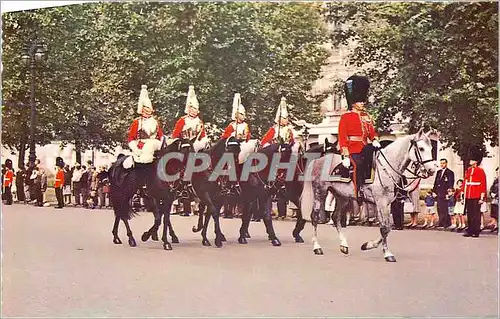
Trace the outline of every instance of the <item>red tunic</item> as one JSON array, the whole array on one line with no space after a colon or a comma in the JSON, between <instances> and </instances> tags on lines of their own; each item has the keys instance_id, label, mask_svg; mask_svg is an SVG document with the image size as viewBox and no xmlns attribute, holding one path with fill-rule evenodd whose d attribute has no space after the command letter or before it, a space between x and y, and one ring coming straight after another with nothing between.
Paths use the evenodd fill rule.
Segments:
<instances>
[{"instance_id":1,"label":"red tunic","mask_svg":"<svg viewBox=\"0 0 500 319\"><path fill-rule=\"evenodd\" d=\"M261 140L261 145L265 145L267 143L273 143L273 139L277 137L276 130L275 126L274 126L270 128ZM294 141L293 134L292 130L288 128L288 141L286 140L287 138L285 138L285 142L287 142L291 145Z\"/></svg>"},{"instance_id":2,"label":"red tunic","mask_svg":"<svg viewBox=\"0 0 500 319\"><path fill-rule=\"evenodd\" d=\"M129 130L128 137L128 141L129 143L134 140L146 139L150 137L140 138L139 134L139 129L149 135L154 134L156 139L161 139L163 136L163 132L157 120L150 118L146 119L141 117L134 120ZM142 124L151 119L156 122L156 127L147 127L147 125L142 126ZM139 148L142 148L142 145L138 145Z\"/></svg>"},{"instance_id":3,"label":"red tunic","mask_svg":"<svg viewBox=\"0 0 500 319\"><path fill-rule=\"evenodd\" d=\"M4 174L4 179L3 186L6 187L10 187L12 185L14 176L13 171L9 169L8 168Z\"/></svg>"},{"instance_id":4,"label":"red tunic","mask_svg":"<svg viewBox=\"0 0 500 319\"><path fill-rule=\"evenodd\" d=\"M63 187L64 183L64 171L60 168L59 168L56 174L54 187L56 188L60 188Z\"/></svg>"},{"instance_id":5,"label":"red tunic","mask_svg":"<svg viewBox=\"0 0 500 319\"><path fill-rule=\"evenodd\" d=\"M368 114L364 113L360 114L353 111L342 114L339 123L339 133L338 135L340 151L348 150L349 154L355 154L360 153L365 145L368 144L368 138L371 140L378 136L374 128L373 122Z\"/></svg>"},{"instance_id":6,"label":"red tunic","mask_svg":"<svg viewBox=\"0 0 500 319\"><path fill-rule=\"evenodd\" d=\"M172 135L172 138L183 138L182 133L186 124L186 118L189 116L187 115L182 117L176 122ZM200 119L199 122L201 125L201 133L199 137L199 139L204 138L206 135L204 128L203 123ZM198 133L197 131L196 134Z\"/></svg>"},{"instance_id":7,"label":"red tunic","mask_svg":"<svg viewBox=\"0 0 500 319\"><path fill-rule=\"evenodd\" d=\"M465 199L479 199L481 198L486 199L487 189L486 180L486 176L484 170L478 166L474 168L470 167L468 168L465 175L464 182L462 185L461 191L465 191Z\"/></svg>"},{"instance_id":8,"label":"red tunic","mask_svg":"<svg viewBox=\"0 0 500 319\"><path fill-rule=\"evenodd\" d=\"M238 130L240 134L243 129L244 140L249 141L251 137L250 130L249 132L248 124L245 122L241 123L238 123ZM232 136L232 135L235 131L235 122L231 122L227 127L222 135L222 138L228 138Z\"/></svg>"}]
</instances>

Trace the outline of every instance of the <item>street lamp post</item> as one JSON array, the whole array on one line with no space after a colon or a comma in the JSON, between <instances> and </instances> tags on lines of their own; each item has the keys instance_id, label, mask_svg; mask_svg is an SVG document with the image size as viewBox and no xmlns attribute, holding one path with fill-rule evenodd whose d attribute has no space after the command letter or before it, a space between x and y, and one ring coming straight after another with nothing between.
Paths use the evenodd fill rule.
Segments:
<instances>
[{"instance_id":1,"label":"street lamp post","mask_svg":"<svg viewBox=\"0 0 500 319\"><path fill-rule=\"evenodd\" d=\"M42 44L36 40L31 42L27 45L23 54L22 58L26 64L30 66L30 76L31 80L30 87L30 105L31 109L30 120L30 140L29 163L30 167L33 167L36 159L36 141L35 137L36 129L36 115L35 92L35 78L36 62L41 61L44 51L43 44Z\"/></svg>"}]
</instances>

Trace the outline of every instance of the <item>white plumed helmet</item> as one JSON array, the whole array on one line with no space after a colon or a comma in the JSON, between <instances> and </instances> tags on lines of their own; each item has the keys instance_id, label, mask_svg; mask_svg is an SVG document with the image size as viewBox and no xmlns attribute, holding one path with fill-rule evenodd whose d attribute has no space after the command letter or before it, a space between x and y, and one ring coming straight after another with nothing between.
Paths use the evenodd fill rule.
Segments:
<instances>
[{"instance_id":1,"label":"white plumed helmet","mask_svg":"<svg viewBox=\"0 0 500 319\"><path fill-rule=\"evenodd\" d=\"M151 101L149 98L147 89L147 85L142 85L138 103L137 113L142 114L143 107L145 106L150 108L153 109Z\"/></svg>"},{"instance_id":2,"label":"white plumed helmet","mask_svg":"<svg viewBox=\"0 0 500 319\"><path fill-rule=\"evenodd\" d=\"M281 118L288 118L288 113L286 99L285 97L282 97L278 108L276 113L275 122L276 123L278 123L280 119L280 109L281 111Z\"/></svg>"},{"instance_id":3,"label":"white plumed helmet","mask_svg":"<svg viewBox=\"0 0 500 319\"><path fill-rule=\"evenodd\" d=\"M239 93L235 93L233 100L232 111L232 120L236 120L237 116L238 113L244 115L242 116L246 116L246 111L244 107L241 103L241 97Z\"/></svg>"},{"instance_id":4,"label":"white plumed helmet","mask_svg":"<svg viewBox=\"0 0 500 319\"><path fill-rule=\"evenodd\" d=\"M199 111L199 104L193 85L190 85L189 87L187 99L186 101L185 112L187 115L189 112L189 107L191 107Z\"/></svg>"}]
</instances>

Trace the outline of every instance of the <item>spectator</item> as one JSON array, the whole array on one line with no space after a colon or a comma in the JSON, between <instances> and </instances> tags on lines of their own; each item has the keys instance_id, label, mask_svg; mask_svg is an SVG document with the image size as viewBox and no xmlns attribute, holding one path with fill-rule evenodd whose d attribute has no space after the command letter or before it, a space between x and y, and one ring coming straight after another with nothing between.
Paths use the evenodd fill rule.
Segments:
<instances>
[{"instance_id":1,"label":"spectator","mask_svg":"<svg viewBox=\"0 0 500 319\"><path fill-rule=\"evenodd\" d=\"M63 190L65 183L65 173L63 169L64 163L61 157L57 157L59 158L56 158L56 174L54 186L55 191L58 204L55 208L57 209L61 209L64 207ZM68 168L67 165L66 168Z\"/></svg>"},{"instance_id":2,"label":"spectator","mask_svg":"<svg viewBox=\"0 0 500 319\"><path fill-rule=\"evenodd\" d=\"M41 201L43 205L45 202L45 195L48 185L48 181L47 176L44 169L40 169L41 188Z\"/></svg>"},{"instance_id":3,"label":"spectator","mask_svg":"<svg viewBox=\"0 0 500 319\"><path fill-rule=\"evenodd\" d=\"M443 158L440 161L441 170L437 172L433 188L434 196L437 197L437 204L439 220L439 227L447 228L451 226L451 220L448 211L448 200L446 199L447 193L449 189L454 187L454 173L447 166L447 159Z\"/></svg>"},{"instance_id":4,"label":"spectator","mask_svg":"<svg viewBox=\"0 0 500 319\"><path fill-rule=\"evenodd\" d=\"M82 188L81 184L82 174L81 165L77 162L73 170L72 174L73 190L75 198L75 206L81 205L81 194Z\"/></svg>"},{"instance_id":5,"label":"spectator","mask_svg":"<svg viewBox=\"0 0 500 319\"><path fill-rule=\"evenodd\" d=\"M5 164L2 164L2 173L1 177L2 189L2 201L5 200L6 196L5 197L5 192L3 188L4 182L4 176L6 171Z\"/></svg>"},{"instance_id":6,"label":"spectator","mask_svg":"<svg viewBox=\"0 0 500 319\"><path fill-rule=\"evenodd\" d=\"M434 204L435 206L435 199L433 195L432 191L428 191L427 195L424 199L426 207L426 216L425 216L423 228L427 228L428 225L430 228L434 228L434 222L436 218L435 213L436 215Z\"/></svg>"},{"instance_id":7,"label":"spectator","mask_svg":"<svg viewBox=\"0 0 500 319\"><path fill-rule=\"evenodd\" d=\"M30 178L32 181L32 196L35 206L43 207L43 202L42 185L41 174L38 166L34 166Z\"/></svg>"},{"instance_id":8,"label":"spectator","mask_svg":"<svg viewBox=\"0 0 500 319\"><path fill-rule=\"evenodd\" d=\"M5 205L12 205L13 200L12 195L11 188L13 184L14 180L14 173L12 168L13 164L12 165L12 160L8 159L5 162L4 172L2 175L3 179L2 183L3 187L3 192L1 193L5 195Z\"/></svg>"},{"instance_id":9,"label":"spectator","mask_svg":"<svg viewBox=\"0 0 500 319\"><path fill-rule=\"evenodd\" d=\"M88 201L87 203L90 193L90 185L89 180L90 182L90 176L89 171L88 171L86 166L82 166L80 183L82 199L82 203L83 207L88 208Z\"/></svg>"},{"instance_id":10,"label":"spectator","mask_svg":"<svg viewBox=\"0 0 500 319\"><path fill-rule=\"evenodd\" d=\"M107 192L105 192L105 187L107 188L109 180L108 176L108 172L106 170L105 166L101 166L99 171L97 174L97 194L99 198L98 204L100 209L101 208L106 207L106 196Z\"/></svg>"},{"instance_id":11,"label":"spectator","mask_svg":"<svg viewBox=\"0 0 500 319\"><path fill-rule=\"evenodd\" d=\"M448 190L447 198L448 202L448 211L450 216L451 222L451 226L448 228L451 230L455 229L457 226L458 216L455 216L455 209L456 203L455 194L455 190L452 188Z\"/></svg>"},{"instance_id":12,"label":"spectator","mask_svg":"<svg viewBox=\"0 0 500 319\"><path fill-rule=\"evenodd\" d=\"M91 169L89 173L90 185L90 201L89 205L93 210L98 204L97 190L98 186L97 175L98 173L95 167L91 167Z\"/></svg>"},{"instance_id":13,"label":"spectator","mask_svg":"<svg viewBox=\"0 0 500 319\"><path fill-rule=\"evenodd\" d=\"M470 166L467 170L465 176L465 182L463 186L465 198L465 208L467 215L468 225L467 232L462 236L467 237L479 237L481 222L481 216L480 207L486 198L486 176L483 169L479 165L482 158L481 152L479 148L472 148L470 155Z\"/></svg>"},{"instance_id":14,"label":"spectator","mask_svg":"<svg viewBox=\"0 0 500 319\"><path fill-rule=\"evenodd\" d=\"M490 223L487 227L491 228L491 232L498 232L498 208L499 200L498 187L499 169L497 166L496 173L496 177L490 189L491 202L490 205L490 215L491 219Z\"/></svg>"},{"instance_id":15,"label":"spectator","mask_svg":"<svg viewBox=\"0 0 500 319\"><path fill-rule=\"evenodd\" d=\"M63 172L64 176L63 194L64 202L67 204L71 204L71 200L72 192L71 188L72 178L72 169L71 171L69 165L65 165Z\"/></svg>"},{"instance_id":16,"label":"spectator","mask_svg":"<svg viewBox=\"0 0 500 319\"><path fill-rule=\"evenodd\" d=\"M461 190L463 182L463 180L459 179L456 184L455 193L454 192L455 201L455 205L454 210L455 220L457 223L456 227L457 231L461 231L465 229L466 227L464 213L465 215L464 198L463 191Z\"/></svg>"},{"instance_id":17,"label":"spectator","mask_svg":"<svg viewBox=\"0 0 500 319\"><path fill-rule=\"evenodd\" d=\"M414 190L408 193L408 195L403 205L403 209L404 213L410 213L410 223L405 226L411 228L416 228L418 224L418 215L420 211L420 180L417 180L417 184Z\"/></svg>"},{"instance_id":18,"label":"spectator","mask_svg":"<svg viewBox=\"0 0 500 319\"><path fill-rule=\"evenodd\" d=\"M25 191L24 187L26 171L24 165L25 164L21 164L17 173L16 174L15 182L17 193L17 198L19 202L26 202Z\"/></svg>"}]
</instances>

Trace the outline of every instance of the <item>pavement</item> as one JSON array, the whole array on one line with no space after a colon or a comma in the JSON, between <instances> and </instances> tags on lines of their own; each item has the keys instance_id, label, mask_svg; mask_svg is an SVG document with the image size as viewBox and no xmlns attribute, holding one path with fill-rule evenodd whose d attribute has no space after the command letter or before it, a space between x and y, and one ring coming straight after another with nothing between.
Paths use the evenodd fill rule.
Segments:
<instances>
[{"instance_id":1,"label":"pavement","mask_svg":"<svg viewBox=\"0 0 500 319\"><path fill-rule=\"evenodd\" d=\"M142 213L130 222L138 247L128 247L124 226L120 225L120 236L124 245L113 245L111 231L114 218L112 210L87 210L79 208L53 209L17 204L2 207L2 317L219 317L290 317L401 316L424 317L451 316L474 317L498 317L498 236L483 235L478 238L465 238L457 233L438 231L393 230L389 236L389 246L397 259L396 263L385 263L381 249L364 252L360 250L361 243L379 236L378 227L349 226L345 231L350 247L349 255L345 256L339 250L338 236L332 226L320 225L319 238L325 254L319 257L313 254L311 242L311 225L307 224L302 234L306 243L296 244L291 236L294 223L290 220L273 222L283 246L274 248L269 242L262 222L253 222L250 226L251 238L246 246L236 243L241 220L235 219L221 219L222 229L228 241L220 248L201 246L201 234L190 231L197 217L172 216L172 222L181 242L170 251L164 251L160 242L140 242L140 236L153 222L152 213ZM213 242L214 236L211 224L208 237Z\"/></svg>"}]
</instances>

